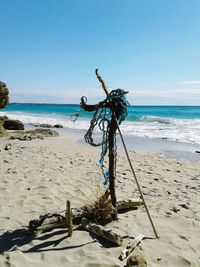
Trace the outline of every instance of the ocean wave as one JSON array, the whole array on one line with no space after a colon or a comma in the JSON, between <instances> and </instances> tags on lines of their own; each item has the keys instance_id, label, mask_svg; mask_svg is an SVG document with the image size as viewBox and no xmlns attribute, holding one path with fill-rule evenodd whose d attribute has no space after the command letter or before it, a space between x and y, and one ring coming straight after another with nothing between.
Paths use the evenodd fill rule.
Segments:
<instances>
[{"instance_id":1,"label":"ocean wave","mask_svg":"<svg viewBox=\"0 0 200 267\"><path fill-rule=\"evenodd\" d=\"M173 119L165 117L147 116L143 116L140 121L125 121L121 124L120 128L125 135L129 135L141 137L166 139L176 141L183 142L200 144L200 119ZM57 114L44 114L20 112L4 112L0 112L0 115L6 115L13 119L21 120L25 124L52 124L50 125L60 124L67 128L79 130L88 130L90 123L90 118L79 117L75 124L71 121L69 116L60 116ZM95 130L98 132L98 129Z\"/></svg>"},{"instance_id":2,"label":"ocean wave","mask_svg":"<svg viewBox=\"0 0 200 267\"><path fill-rule=\"evenodd\" d=\"M165 124L169 124L173 123L173 120L169 118L165 117L153 116L142 116L140 119L140 121L149 122L161 123Z\"/></svg>"},{"instance_id":3,"label":"ocean wave","mask_svg":"<svg viewBox=\"0 0 200 267\"><path fill-rule=\"evenodd\" d=\"M88 129L89 125L89 120L81 119L79 119L78 123L74 123L71 121L69 116L60 116L52 114L49 114L49 116L46 114L22 113L24 112L0 112L0 116L2 116L6 115L10 118L14 119L15 120L19 120L23 122L25 124L31 124L35 125L42 124L48 124L52 125L59 124L67 128L84 130Z\"/></svg>"}]
</instances>

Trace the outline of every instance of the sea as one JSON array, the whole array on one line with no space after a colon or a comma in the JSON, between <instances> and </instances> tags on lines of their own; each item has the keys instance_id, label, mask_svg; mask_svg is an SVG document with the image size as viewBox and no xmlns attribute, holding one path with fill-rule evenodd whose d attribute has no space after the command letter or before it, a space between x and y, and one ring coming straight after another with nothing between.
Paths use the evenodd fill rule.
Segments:
<instances>
[{"instance_id":1,"label":"sea","mask_svg":"<svg viewBox=\"0 0 200 267\"><path fill-rule=\"evenodd\" d=\"M200 145L200 106L129 106L127 119L121 123L121 130L124 135L129 136L141 137L151 139L167 140ZM9 118L21 120L25 125L46 124L61 124L65 129L86 130L89 128L91 118L93 114L92 113L81 110L79 105L69 104L39 104L11 103L2 110L0 112L0 116L7 115ZM75 123L73 120L78 111L79 115Z\"/></svg>"}]
</instances>

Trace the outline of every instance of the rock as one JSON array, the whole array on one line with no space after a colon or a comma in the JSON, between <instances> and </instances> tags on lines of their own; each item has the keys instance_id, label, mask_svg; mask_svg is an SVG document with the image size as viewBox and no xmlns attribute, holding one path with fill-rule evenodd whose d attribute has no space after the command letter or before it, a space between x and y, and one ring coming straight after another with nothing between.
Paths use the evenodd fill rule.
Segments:
<instances>
[{"instance_id":1,"label":"rock","mask_svg":"<svg viewBox=\"0 0 200 267\"><path fill-rule=\"evenodd\" d=\"M17 139L21 141L30 141L34 139L39 139L43 140L45 136L46 137L53 137L58 136L58 134L57 132L50 129L44 129L38 128L40 129L31 130L20 132L12 132L12 135L10 135L9 139Z\"/></svg>"},{"instance_id":2,"label":"rock","mask_svg":"<svg viewBox=\"0 0 200 267\"><path fill-rule=\"evenodd\" d=\"M127 259L127 261L126 266L129 267L147 267L147 263L145 259L143 259L145 258L139 255L133 255L131 256Z\"/></svg>"},{"instance_id":3,"label":"rock","mask_svg":"<svg viewBox=\"0 0 200 267\"><path fill-rule=\"evenodd\" d=\"M39 127L46 128L51 128L53 126L49 124L40 124Z\"/></svg>"},{"instance_id":4,"label":"rock","mask_svg":"<svg viewBox=\"0 0 200 267\"><path fill-rule=\"evenodd\" d=\"M6 119L5 121L4 119L4 122L3 127L8 130L24 130L24 125L21 121L17 120Z\"/></svg>"},{"instance_id":5,"label":"rock","mask_svg":"<svg viewBox=\"0 0 200 267\"><path fill-rule=\"evenodd\" d=\"M9 118L5 115L4 116L0 116L0 119L4 121L5 120Z\"/></svg>"},{"instance_id":6,"label":"rock","mask_svg":"<svg viewBox=\"0 0 200 267\"><path fill-rule=\"evenodd\" d=\"M40 134L46 137L54 136L53 137L60 135L57 133L57 132L50 129L45 129L37 128L39 129L35 129L35 133L38 134Z\"/></svg>"},{"instance_id":7,"label":"rock","mask_svg":"<svg viewBox=\"0 0 200 267\"><path fill-rule=\"evenodd\" d=\"M57 124L52 127L56 128L63 128L63 126L58 124Z\"/></svg>"},{"instance_id":8,"label":"rock","mask_svg":"<svg viewBox=\"0 0 200 267\"><path fill-rule=\"evenodd\" d=\"M4 122L4 120L0 118L0 137L7 135L6 134L6 132L3 126Z\"/></svg>"},{"instance_id":9,"label":"rock","mask_svg":"<svg viewBox=\"0 0 200 267\"><path fill-rule=\"evenodd\" d=\"M200 151L196 150L198 151L195 151L195 153L200 153Z\"/></svg>"},{"instance_id":10,"label":"rock","mask_svg":"<svg viewBox=\"0 0 200 267\"><path fill-rule=\"evenodd\" d=\"M7 89L6 84L0 81L0 108L4 108L8 103L9 101L8 93L9 95L8 87Z\"/></svg>"}]
</instances>

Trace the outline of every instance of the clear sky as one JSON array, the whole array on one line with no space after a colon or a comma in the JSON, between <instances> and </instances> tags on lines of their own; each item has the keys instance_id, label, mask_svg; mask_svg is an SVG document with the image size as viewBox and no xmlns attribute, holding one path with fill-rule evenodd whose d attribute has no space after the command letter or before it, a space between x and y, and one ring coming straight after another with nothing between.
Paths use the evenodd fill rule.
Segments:
<instances>
[{"instance_id":1,"label":"clear sky","mask_svg":"<svg viewBox=\"0 0 200 267\"><path fill-rule=\"evenodd\" d=\"M161 104L186 105L200 105L200 0L0 0L0 80L6 83L10 91L11 102L40 102L63 103L79 103L80 96L87 95L90 101L94 102L105 97L94 74L95 68L99 68L100 73L107 83L109 89L122 88L130 92L128 98L132 104L157 105Z\"/></svg>"}]
</instances>

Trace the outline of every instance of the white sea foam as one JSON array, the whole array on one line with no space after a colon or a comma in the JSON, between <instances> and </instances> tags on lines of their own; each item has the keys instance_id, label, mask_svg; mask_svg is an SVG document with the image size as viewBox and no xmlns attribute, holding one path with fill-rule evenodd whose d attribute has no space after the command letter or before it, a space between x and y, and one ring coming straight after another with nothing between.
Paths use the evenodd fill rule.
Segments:
<instances>
[{"instance_id":1,"label":"white sea foam","mask_svg":"<svg viewBox=\"0 0 200 267\"><path fill-rule=\"evenodd\" d=\"M182 142L193 143L200 144L200 119L176 119L161 117L147 116L138 121L126 121L121 124L121 128L122 132L126 135L130 135L142 137L153 138L159 138ZM75 124L70 120L69 116L60 116L56 114L43 114L16 112L7 112L3 111L5 112L0 112L0 115L7 115L11 118L21 120L25 124L52 124L50 125L60 124L67 128L75 129L80 130L88 130L90 123L89 119L79 117Z\"/></svg>"},{"instance_id":2,"label":"white sea foam","mask_svg":"<svg viewBox=\"0 0 200 267\"><path fill-rule=\"evenodd\" d=\"M173 123L169 124L158 123L152 122L127 122L121 125L121 128L124 134L131 135L140 136L138 137L158 138L167 139L175 141L183 142L200 144L200 119L193 119L195 120L187 119L175 119L174 118Z\"/></svg>"},{"instance_id":3,"label":"white sea foam","mask_svg":"<svg viewBox=\"0 0 200 267\"><path fill-rule=\"evenodd\" d=\"M79 129L83 130L88 129L89 125L89 120L87 120L79 119L76 124L71 121L69 116L59 116L54 113L55 114L43 114L33 113L13 112L0 112L0 116L2 116L6 115L10 118L14 119L15 120L19 120L23 122L25 124L49 124L51 125L60 124L65 127L75 129Z\"/></svg>"}]
</instances>

